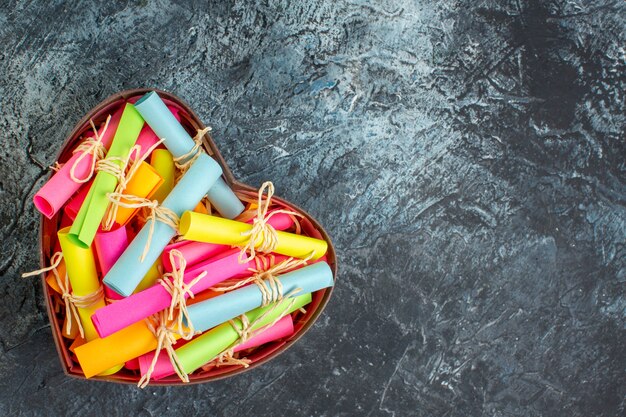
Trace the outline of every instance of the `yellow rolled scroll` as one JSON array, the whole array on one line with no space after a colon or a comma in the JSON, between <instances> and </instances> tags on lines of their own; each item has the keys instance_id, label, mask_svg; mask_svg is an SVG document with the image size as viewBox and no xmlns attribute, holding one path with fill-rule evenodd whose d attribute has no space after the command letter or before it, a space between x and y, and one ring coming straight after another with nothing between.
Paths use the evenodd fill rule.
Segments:
<instances>
[{"instance_id":1,"label":"yellow rolled scroll","mask_svg":"<svg viewBox=\"0 0 626 417\"><path fill-rule=\"evenodd\" d=\"M158 258L151 267L138 285L134 292L135 293L142 291L156 284L158 280L162 275L161 270L162 272L162 263L161 258Z\"/></svg>"},{"instance_id":2,"label":"yellow rolled scroll","mask_svg":"<svg viewBox=\"0 0 626 417\"><path fill-rule=\"evenodd\" d=\"M85 248L75 235L69 235L70 227L66 227L58 231L58 236L62 251L68 277L71 284L73 295L81 297L96 293L100 288L100 284L97 273L95 259L91 247ZM77 307L77 311L84 331L84 337L88 342L99 338L98 334L91 320L91 316L96 310L105 306L105 302L103 297L102 297L88 307L84 308ZM116 366L112 368L108 367L102 370L102 375L109 375L118 371L123 366Z\"/></svg>"},{"instance_id":3,"label":"yellow rolled scroll","mask_svg":"<svg viewBox=\"0 0 626 417\"><path fill-rule=\"evenodd\" d=\"M246 244L249 238L246 234L252 230L251 224L241 222L209 215L205 215L190 211L186 211L181 218L179 229L183 239L224 245L241 246ZM302 259L312 255L311 259L316 260L323 256L327 250L327 242L316 238L280 231L276 231L277 244L273 251L275 253ZM261 236L255 243L255 247L259 247L263 241Z\"/></svg>"},{"instance_id":4,"label":"yellow rolled scroll","mask_svg":"<svg viewBox=\"0 0 626 417\"><path fill-rule=\"evenodd\" d=\"M64 259L61 259L59 264L56 268L56 271L50 271L46 276L45 280L46 282L52 290L59 294L63 294L63 290L59 286L56 273L62 281L65 279L66 271L65 263ZM62 327L62 335L66 338L71 339L75 339L79 334L79 330L76 322L72 318L64 317L64 321ZM71 286L67 289L71 291Z\"/></svg>"},{"instance_id":5,"label":"yellow rolled scroll","mask_svg":"<svg viewBox=\"0 0 626 417\"><path fill-rule=\"evenodd\" d=\"M161 204L174 187L175 177L176 170L172 154L167 149L155 149L151 155L150 164L162 178L163 182L153 195L153 198Z\"/></svg>"}]
</instances>

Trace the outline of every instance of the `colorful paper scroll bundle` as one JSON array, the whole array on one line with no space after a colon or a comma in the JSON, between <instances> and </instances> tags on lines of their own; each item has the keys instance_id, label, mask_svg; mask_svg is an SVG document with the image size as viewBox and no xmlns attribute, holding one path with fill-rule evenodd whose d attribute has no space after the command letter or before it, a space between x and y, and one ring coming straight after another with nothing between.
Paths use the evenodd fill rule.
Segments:
<instances>
[{"instance_id":1,"label":"colorful paper scroll bundle","mask_svg":"<svg viewBox=\"0 0 626 417\"><path fill-rule=\"evenodd\" d=\"M60 349L71 373L112 380L136 382L142 387L154 381L171 383L199 380L250 365L292 338L315 312L308 306L335 282L332 270L327 261L328 243L305 217L272 199L273 185L266 183L256 192L233 191L223 177L222 167L206 152L202 141L208 129L192 130L185 107L174 101L165 100L153 91L144 95L118 100L77 129L72 148L65 149L57 170L34 196L35 207L45 216L43 230L55 230L45 236L46 247L51 247L44 273Z\"/></svg>"}]
</instances>

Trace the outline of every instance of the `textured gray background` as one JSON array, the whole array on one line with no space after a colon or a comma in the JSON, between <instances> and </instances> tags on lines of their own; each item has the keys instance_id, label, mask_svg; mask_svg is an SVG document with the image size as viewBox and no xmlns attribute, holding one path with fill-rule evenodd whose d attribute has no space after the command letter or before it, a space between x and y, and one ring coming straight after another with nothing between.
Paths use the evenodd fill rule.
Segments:
<instances>
[{"instance_id":1,"label":"textured gray background","mask_svg":"<svg viewBox=\"0 0 626 417\"><path fill-rule=\"evenodd\" d=\"M0 415L190 415L195 412L218 415L389 416L615 416L625 412L626 234L625 54L625 3L620 0L403 1L375 2L353 1L187 3L147 0L140 2L2 2L0 13L0 194L1 198ZM38 281L18 279L18 273L35 268L38 218L30 200L41 184L61 142L81 116L111 93L143 85L167 89L188 101L214 130L214 137L236 176L255 186L270 178L281 195L307 209L325 225L336 244L340 261L339 281L331 303L312 331L287 353L262 368L227 381L178 389L138 388L66 379L58 363Z\"/></svg>"}]
</instances>

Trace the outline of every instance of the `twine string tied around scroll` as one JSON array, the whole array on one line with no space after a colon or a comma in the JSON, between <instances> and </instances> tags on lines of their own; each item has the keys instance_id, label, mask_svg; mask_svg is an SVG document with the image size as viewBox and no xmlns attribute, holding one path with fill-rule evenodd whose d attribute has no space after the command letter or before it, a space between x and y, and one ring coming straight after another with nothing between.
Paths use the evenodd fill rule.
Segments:
<instances>
[{"instance_id":1,"label":"twine string tied around scroll","mask_svg":"<svg viewBox=\"0 0 626 417\"><path fill-rule=\"evenodd\" d=\"M157 340L157 344L152 361L147 371L140 379L137 386L144 389L149 383L153 372L157 363L161 350L165 349L171 363L178 377L184 382L189 383L189 376L184 372L175 351L174 346L177 340L176 335L179 335L177 331L171 327L171 323L167 317L167 308L146 319L146 323L149 329L154 335Z\"/></svg>"},{"instance_id":2,"label":"twine string tied around scroll","mask_svg":"<svg viewBox=\"0 0 626 417\"><path fill-rule=\"evenodd\" d=\"M222 352L210 362L216 361L215 366L238 365L248 368L250 360L243 358L235 358L234 348L246 342L252 338L273 326L284 317L291 308L295 302L295 296L302 291L301 288L296 288L286 294L282 295L282 286L278 279L274 279L274 284L267 284L255 283L260 287L265 287L262 291L264 300L263 308L273 302L273 306L267 310L253 321L251 323L245 314L239 316L240 326L233 320L229 320L229 323L238 335L237 339L229 348ZM274 312L280 306L283 299L292 299L289 303L285 305L281 313L270 323L255 330L256 325Z\"/></svg>"},{"instance_id":3,"label":"twine string tied around scroll","mask_svg":"<svg viewBox=\"0 0 626 417\"><path fill-rule=\"evenodd\" d=\"M256 252L269 253L273 252L278 244L278 236L274 227L269 224L269 219L273 216L279 213L283 213L293 216L300 216L300 214L289 210L281 209L272 211L268 214L269 209L271 205L271 200L274 194L274 186L272 182L268 181L263 183L258 192L257 209L257 213L253 221L251 230L241 233L241 235L247 237L247 241L244 245L240 246L239 262L242 263L248 262L255 258ZM267 197L264 199L264 194L267 189Z\"/></svg>"},{"instance_id":4,"label":"twine string tied around scroll","mask_svg":"<svg viewBox=\"0 0 626 417\"><path fill-rule=\"evenodd\" d=\"M234 347L219 354L215 361L215 367L226 366L242 366L245 368L249 367L251 360L245 357L239 358L235 356ZM209 367L206 365L202 368L208 371Z\"/></svg>"},{"instance_id":5,"label":"twine string tied around scroll","mask_svg":"<svg viewBox=\"0 0 626 417\"><path fill-rule=\"evenodd\" d=\"M109 201L122 207L133 209L138 208L148 208L149 214L146 221L150 222L149 231L146 244L143 252L140 258L140 262L143 262L149 251L151 242L154 232L155 224L157 221L166 224L178 233L179 218L175 212L168 208L160 205L157 200L150 200L145 198L117 193L108 193L107 197Z\"/></svg>"},{"instance_id":6,"label":"twine string tied around scroll","mask_svg":"<svg viewBox=\"0 0 626 417\"><path fill-rule=\"evenodd\" d=\"M163 138L154 144L142 154L140 145L133 146L126 158L110 157L98 162L97 167L98 171L106 172L114 176L118 181L117 185L113 193L120 196L116 200L111 200L104 217L102 228L106 231L111 230L115 223L119 207L121 206L120 201L129 199L133 195L124 194L129 182L134 176L142 164L151 153L155 149L164 142Z\"/></svg>"},{"instance_id":7,"label":"twine string tied around scroll","mask_svg":"<svg viewBox=\"0 0 626 417\"><path fill-rule=\"evenodd\" d=\"M213 129L209 126L202 129L198 129L196 134L193 139L194 145L190 150L190 151L180 156L173 159L175 166L178 170L178 174L176 180L177 181L182 177L193 163L199 156L202 151L202 137Z\"/></svg>"},{"instance_id":8,"label":"twine string tied around scroll","mask_svg":"<svg viewBox=\"0 0 626 417\"><path fill-rule=\"evenodd\" d=\"M273 304L273 306L266 311L251 323L245 314L240 317L241 329L233 319L229 322L238 335L238 339L227 349L219 354L215 359L215 366L238 365L248 368L250 361L245 358L236 358L234 350L236 346L244 343L255 335L271 327L284 317L285 312L289 311L295 302L294 296L302 290L300 288L296 288L283 296L283 287L277 275L281 273L307 263L311 258L313 254L304 259L297 259L289 258L277 264L267 268L269 261L273 264L274 260L273 256L257 261L257 267L264 266L266 270L251 270L257 273L251 277L240 281L232 285L224 285L212 287L212 291L229 291L254 282L260 290L262 297L261 308ZM291 300L273 322L259 329L253 331L255 325L269 315L280 306L280 302L286 298L290 298Z\"/></svg>"},{"instance_id":9,"label":"twine string tied around scroll","mask_svg":"<svg viewBox=\"0 0 626 417\"><path fill-rule=\"evenodd\" d=\"M50 259L51 266L34 271L22 274L22 278L38 275L47 272L52 272L61 291L62 298L64 302L66 310L66 333L69 333L72 326L72 320L74 320L81 336L84 337L84 330L78 312L78 308L86 309L92 306L103 298L103 288L101 284L95 292L81 296L75 295L70 290L69 278L67 272L62 280L59 274L58 268L63 258L62 252L56 252Z\"/></svg>"},{"instance_id":10,"label":"twine string tied around scroll","mask_svg":"<svg viewBox=\"0 0 626 417\"><path fill-rule=\"evenodd\" d=\"M102 129L102 133L99 134L92 119L89 120L94 136L88 137L84 140L74 149L73 153L77 153L80 152L81 154L74 162L70 170L70 178L77 183L85 183L89 181L95 173L97 164L100 160L104 159L106 154L107 150L102 141L102 139L108 128L111 118L110 114L106 120ZM75 171L85 157L87 157L91 155L91 161L88 174L82 179L77 177Z\"/></svg>"},{"instance_id":11,"label":"twine string tied around scroll","mask_svg":"<svg viewBox=\"0 0 626 417\"><path fill-rule=\"evenodd\" d=\"M175 324L177 331L184 340L189 340L194 336L195 332L193 325L189 319L189 315L186 301L187 297L194 298L194 294L192 289L207 273L205 270L188 283L185 283L184 277L186 266L186 260L183 255L179 250L174 249L169 252L169 258L170 262L173 267L172 271L163 275L159 282L168 292L172 298L168 311L167 319ZM186 321L187 326L183 325Z\"/></svg>"},{"instance_id":12,"label":"twine string tied around scroll","mask_svg":"<svg viewBox=\"0 0 626 417\"><path fill-rule=\"evenodd\" d=\"M211 287L210 290L217 292L228 292L239 288L254 282L261 281L270 277L275 277L278 275L283 274L303 265L306 265L313 255L313 252L305 258L301 259L288 258L277 264L275 262L275 257L273 254L265 255L256 255L254 259L256 267L247 269L254 274L248 278L240 279L233 279L224 281L218 285Z\"/></svg>"}]
</instances>

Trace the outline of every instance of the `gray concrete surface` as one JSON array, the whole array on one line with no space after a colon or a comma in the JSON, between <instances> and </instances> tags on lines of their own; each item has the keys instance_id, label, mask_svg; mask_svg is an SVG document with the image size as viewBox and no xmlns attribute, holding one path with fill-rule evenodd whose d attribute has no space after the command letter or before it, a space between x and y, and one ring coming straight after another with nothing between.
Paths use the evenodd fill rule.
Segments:
<instances>
[{"instance_id":1,"label":"gray concrete surface","mask_svg":"<svg viewBox=\"0 0 626 417\"><path fill-rule=\"evenodd\" d=\"M141 2L0 1L0 196L1 200L0 319L0 415L33 415L408 416L614 416L624 414L626 281L625 90L625 9L623 1L453 0L380 1L175 2L147 0ZM237 177L255 185L272 179L280 195L308 209L325 225L335 241L340 259L339 283L324 316L298 345L266 366L239 377L202 386L146 389L72 380L63 375L56 356L38 282L18 278L19 273L36 267L38 217L31 203L32 194L41 185L60 143L82 115L111 93L138 86L152 86L171 91L188 101L214 130L214 137Z\"/></svg>"}]
</instances>

